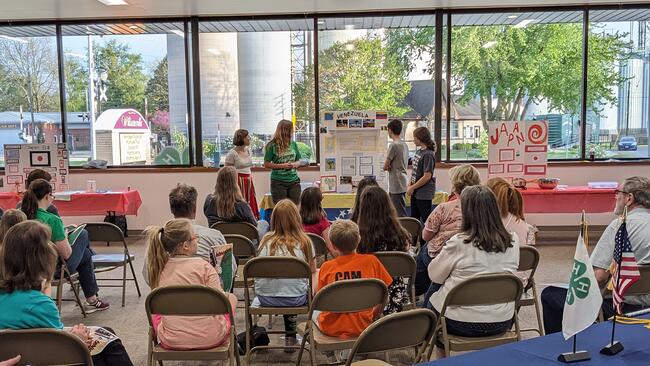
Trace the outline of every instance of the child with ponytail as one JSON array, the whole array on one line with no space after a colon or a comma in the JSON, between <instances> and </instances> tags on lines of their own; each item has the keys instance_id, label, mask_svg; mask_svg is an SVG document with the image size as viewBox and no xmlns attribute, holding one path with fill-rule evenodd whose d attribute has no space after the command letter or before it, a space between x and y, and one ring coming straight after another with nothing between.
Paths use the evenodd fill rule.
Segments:
<instances>
[{"instance_id":1,"label":"child with ponytail","mask_svg":"<svg viewBox=\"0 0 650 366\"><path fill-rule=\"evenodd\" d=\"M495 196L503 224L508 232L517 234L519 246L528 245L528 236L529 226L526 222L524 217L523 198L520 192L504 179L500 177L493 177L486 182L486 186L491 189Z\"/></svg>"},{"instance_id":2,"label":"child with ponytail","mask_svg":"<svg viewBox=\"0 0 650 366\"><path fill-rule=\"evenodd\" d=\"M152 290L158 287L187 285L201 285L222 291L221 282L218 274L214 267L200 257L196 256L198 236L193 232L191 220L185 219L174 219L167 221L163 227L152 227L147 230L147 237L148 249L146 261L147 265L147 276ZM153 315L153 322L159 343L163 348L179 350L206 349L222 345L228 338L231 325L229 315L203 316L165 316ZM237 300L233 294L227 294L234 312Z\"/></svg>"}]
</instances>

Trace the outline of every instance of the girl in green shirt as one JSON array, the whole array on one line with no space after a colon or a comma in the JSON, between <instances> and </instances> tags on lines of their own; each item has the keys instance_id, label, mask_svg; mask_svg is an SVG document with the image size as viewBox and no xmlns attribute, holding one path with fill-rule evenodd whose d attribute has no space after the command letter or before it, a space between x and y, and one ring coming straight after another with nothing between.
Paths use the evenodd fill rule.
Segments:
<instances>
[{"instance_id":1,"label":"girl in green shirt","mask_svg":"<svg viewBox=\"0 0 650 366\"><path fill-rule=\"evenodd\" d=\"M265 146L264 167L272 169L270 186L272 197L274 204L287 197L297 205L299 203L301 191L300 184L300 180L297 173L297 169L301 164L301 156L295 141L292 141L293 125L291 121L282 119L278 124L273 139Z\"/></svg>"}]
</instances>

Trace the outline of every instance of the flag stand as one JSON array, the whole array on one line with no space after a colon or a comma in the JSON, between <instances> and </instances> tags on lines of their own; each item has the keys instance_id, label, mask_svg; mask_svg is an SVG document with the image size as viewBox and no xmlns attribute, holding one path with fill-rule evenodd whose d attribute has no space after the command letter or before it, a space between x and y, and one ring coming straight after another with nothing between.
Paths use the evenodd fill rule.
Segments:
<instances>
[{"instance_id":1,"label":"flag stand","mask_svg":"<svg viewBox=\"0 0 650 366\"><path fill-rule=\"evenodd\" d=\"M572 352L563 353L558 356L557 360L564 363L571 363L583 361L587 361L591 359L590 355L588 351L577 351L577 336L575 333L573 336L573 345ZM585 212L583 211L582 215L581 224L581 236L584 237L587 231L586 228Z\"/></svg>"}]
</instances>

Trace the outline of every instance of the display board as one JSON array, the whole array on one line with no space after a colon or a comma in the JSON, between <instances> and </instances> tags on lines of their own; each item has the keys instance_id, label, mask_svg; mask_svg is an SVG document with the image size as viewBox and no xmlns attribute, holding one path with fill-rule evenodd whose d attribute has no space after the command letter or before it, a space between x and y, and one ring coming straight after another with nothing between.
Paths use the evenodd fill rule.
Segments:
<instances>
[{"instance_id":1,"label":"display board","mask_svg":"<svg viewBox=\"0 0 650 366\"><path fill-rule=\"evenodd\" d=\"M506 178L533 178L547 177L548 126L546 121L502 121L490 123L489 129L488 162L488 176L500 176Z\"/></svg>"},{"instance_id":2,"label":"display board","mask_svg":"<svg viewBox=\"0 0 650 366\"><path fill-rule=\"evenodd\" d=\"M36 169L41 169L49 172L52 177L51 183L54 190L64 191L68 190L69 185L68 164L68 151L65 144L60 144L53 143L49 144L8 144L4 145L5 176L4 185L6 190L20 192L26 190L25 183L30 172Z\"/></svg>"},{"instance_id":3,"label":"display board","mask_svg":"<svg viewBox=\"0 0 650 366\"><path fill-rule=\"evenodd\" d=\"M364 176L374 176L381 187L387 188L387 173L382 169L385 158L388 137L387 128L388 117L386 112L368 111L326 111L321 113L320 128L320 151L321 191L326 192L333 192L346 193L351 191Z\"/></svg>"}]
</instances>

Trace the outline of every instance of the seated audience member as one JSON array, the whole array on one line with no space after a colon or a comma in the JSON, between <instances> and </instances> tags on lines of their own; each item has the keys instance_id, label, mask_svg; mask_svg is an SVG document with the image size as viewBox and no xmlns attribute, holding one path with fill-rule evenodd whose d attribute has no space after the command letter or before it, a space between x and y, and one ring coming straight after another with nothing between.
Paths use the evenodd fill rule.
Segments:
<instances>
[{"instance_id":1,"label":"seated audience member","mask_svg":"<svg viewBox=\"0 0 650 366\"><path fill-rule=\"evenodd\" d=\"M382 281L389 287L393 280L380 261L372 254L360 254L356 251L361 239L358 225L349 220L338 220L332 223L329 235L332 246L337 255L335 258L324 263L319 270L317 290L319 291L326 286L335 282L348 279L365 278L375 278ZM381 312L382 308L378 308L354 313L337 313L323 312L315 316L318 327L323 333L329 336L343 338L357 337L370 325Z\"/></svg>"},{"instance_id":2,"label":"seated audience member","mask_svg":"<svg viewBox=\"0 0 650 366\"><path fill-rule=\"evenodd\" d=\"M8 230L15 225L19 223L27 220L26 216L21 210L15 209L11 209L6 211L0 219L0 247L2 246L2 242Z\"/></svg>"},{"instance_id":3,"label":"seated audience member","mask_svg":"<svg viewBox=\"0 0 650 366\"><path fill-rule=\"evenodd\" d=\"M315 265L311 241L303 231L298 208L290 199L283 199L275 205L271 218L271 225L269 233L264 236L259 246L258 257L275 256L295 257L303 260L309 264L315 273ZM253 302L252 306L271 307L287 307L302 306L306 304L309 288L309 283L307 279L278 279L260 278L255 280L255 291L256 297ZM285 328L285 345L290 346L297 344L296 332L297 326L297 315L283 315ZM294 350L286 350L290 353Z\"/></svg>"},{"instance_id":4,"label":"seated audience member","mask_svg":"<svg viewBox=\"0 0 650 366\"><path fill-rule=\"evenodd\" d=\"M358 215L359 207L361 200L361 196L367 187L378 186L377 180L373 177L365 177L358 183L355 197L354 206L350 212L350 220L356 223L358 222Z\"/></svg>"},{"instance_id":5,"label":"seated audience member","mask_svg":"<svg viewBox=\"0 0 650 366\"><path fill-rule=\"evenodd\" d=\"M452 190L452 195L456 198L437 205L427 219L423 224L422 238L426 242L426 246L421 247L416 261L417 265L415 284L416 296L427 292L431 284L428 274L428 266L432 259L438 255L447 240L460 231L462 217L461 208L461 201L458 197L465 187L472 186L480 184L480 176L478 170L468 163L450 168L449 172Z\"/></svg>"},{"instance_id":6,"label":"seated audience member","mask_svg":"<svg viewBox=\"0 0 650 366\"><path fill-rule=\"evenodd\" d=\"M148 278L152 289L169 286L198 285L205 286L222 291L221 281L217 272L209 263L196 255L198 236L194 233L191 221L187 219L171 219L161 227L154 227L147 229L148 252L147 257ZM158 341L163 348L177 350L206 349L219 346L228 341L230 329L230 319L228 315L202 316L160 316L154 314L152 320ZM236 307L237 299L233 294L227 294L234 312Z\"/></svg>"},{"instance_id":7,"label":"seated audience member","mask_svg":"<svg viewBox=\"0 0 650 366\"><path fill-rule=\"evenodd\" d=\"M28 189L32 182L38 179L43 179L47 181L47 182L51 182L52 177L47 171L40 169L35 169L29 173L27 178L25 182L25 189ZM60 215L57 208L52 204L45 210L57 216L61 216ZM16 209L20 209L22 204L22 200L17 203Z\"/></svg>"},{"instance_id":8,"label":"seated audience member","mask_svg":"<svg viewBox=\"0 0 650 366\"><path fill-rule=\"evenodd\" d=\"M526 222L524 217L523 198L520 192L505 180L500 177L493 177L486 182L486 186L492 190L495 195L503 223L507 231L516 233L519 241L519 246L527 245L528 231L529 226Z\"/></svg>"},{"instance_id":9,"label":"seated audience member","mask_svg":"<svg viewBox=\"0 0 650 366\"><path fill-rule=\"evenodd\" d=\"M357 252L363 254L370 254L378 252L393 251L408 252L411 238L409 233L399 224L397 213L387 192L378 186L365 188L359 207L358 225L361 237ZM395 277L389 287L389 301L384 310L385 314L401 311L404 305L410 303L408 284L407 280Z\"/></svg>"},{"instance_id":10,"label":"seated audience member","mask_svg":"<svg viewBox=\"0 0 650 366\"><path fill-rule=\"evenodd\" d=\"M247 222L257 227L261 239L268 230L269 224L263 220L256 220L248 203L244 200L237 182L237 173L234 167L227 166L219 169L217 176L214 193L207 196L205 200L203 210L210 227L218 222Z\"/></svg>"},{"instance_id":11,"label":"seated audience member","mask_svg":"<svg viewBox=\"0 0 650 366\"><path fill-rule=\"evenodd\" d=\"M330 223L322 207L322 201L323 197L319 188L313 187L309 187L304 190L301 195L299 208L303 226L304 232L315 234L327 239Z\"/></svg>"},{"instance_id":12,"label":"seated audience member","mask_svg":"<svg viewBox=\"0 0 650 366\"><path fill-rule=\"evenodd\" d=\"M638 265L650 265L650 180L646 177L635 176L626 179L623 184L618 187L615 194L615 207L614 214L622 216L627 206L627 214L626 227L630 244ZM611 275L610 271L613 260L616 237L621 221L620 217L613 220L606 228L593 250L591 257L591 262L594 269L596 279L601 288L605 287L609 282ZM547 334L558 332L562 331L562 319L567 290L562 288L550 286L542 290L541 301L543 308L544 327ZM639 310L650 306L650 294L639 296L625 296L623 307L623 313ZM605 319L611 318L614 314L612 299L608 297L604 299L601 307Z\"/></svg>"},{"instance_id":13,"label":"seated audience member","mask_svg":"<svg viewBox=\"0 0 650 366\"><path fill-rule=\"evenodd\" d=\"M24 194L21 209L29 220L36 220L48 226L51 231L51 239L55 246L60 257L65 260L70 271L79 273L79 280L86 299L87 313L109 309L109 303L101 300L97 297L98 289L92 258L93 254L89 246L90 244L87 231L81 230L72 246L69 242L65 227L60 217L46 211L53 201L52 186L45 179L38 179L30 184L30 188Z\"/></svg>"},{"instance_id":14,"label":"seated audience member","mask_svg":"<svg viewBox=\"0 0 650 366\"><path fill-rule=\"evenodd\" d=\"M0 251L0 268L2 268L0 284L0 329L22 329L47 328L64 329L59 312L54 302L51 298L51 281L56 267L57 255L55 250L50 244L50 228L36 221L25 221L14 226L6 234L3 247ZM132 365L131 360L119 339L108 344L104 350L97 355L92 357L94 365ZM80 323L68 331L77 336L86 344L92 341L87 327ZM109 332L114 333L110 328L106 328Z\"/></svg>"},{"instance_id":15,"label":"seated audience member","mask_svg":"<svg viewBox=\"0 0 650 366\"><path fill-rule=\"evenodd\" d=\"M170 209L175 219L184 218L191 220L194 232L198 237L198 244L197 255L209 262L210 258L210 254L212 247L219 245L226 244L226 240L220 231L200 225L195 222L197 198L198 194L197 190L193 187L188 185L179 183L169 194L169 199Z\"/></svg>"},{"instance_id":16,"label":"seated audience member","mask_svg":"<svg viewBox=\"0 0 650 366\"><path fill-rule=\"evenodd\" d=\"M461 194L462 223L460 232L447 241L438 255L430 263L428 269L430 278L433 283L441 284L441 288L424 300L430 301L434 311L439 314L446 297L453 288L465 280L477 275L502 272L516 272L519 262L519 248L517 240L503 226L496 200L491 190L484 186L476 185L464 189ZM451 307L446 310L447 329L450 334L467 337L480 337L500 334L511 329L515 303L468 307Z\"/></svg>"}]
</instances>

